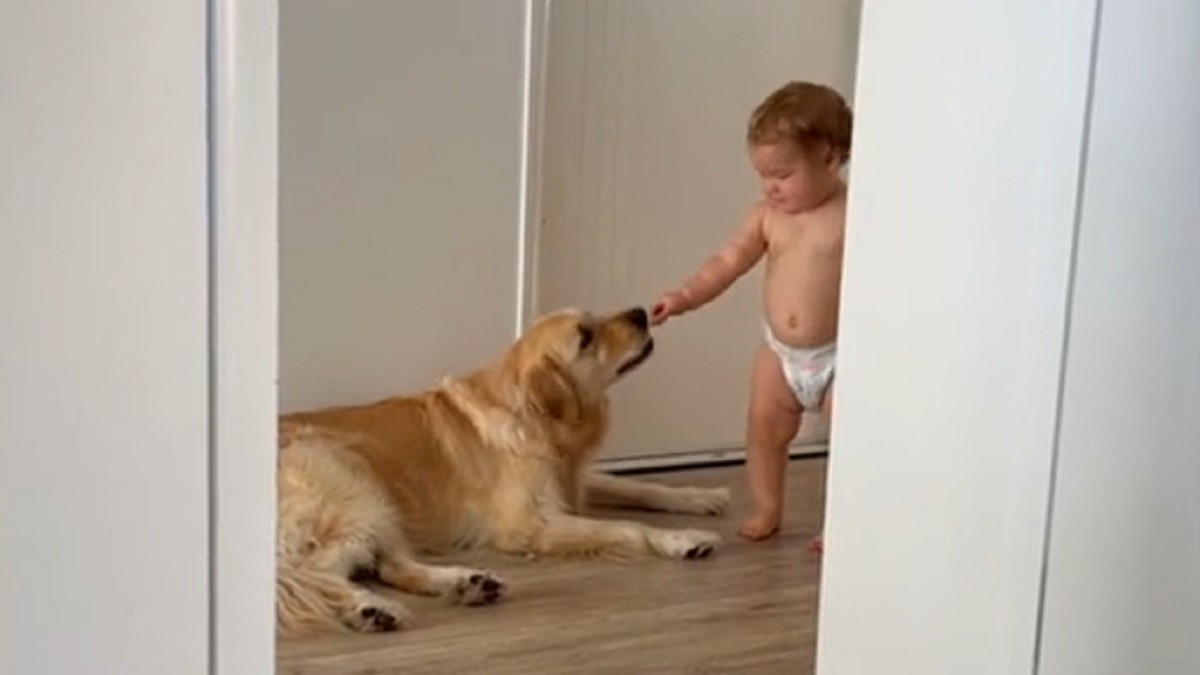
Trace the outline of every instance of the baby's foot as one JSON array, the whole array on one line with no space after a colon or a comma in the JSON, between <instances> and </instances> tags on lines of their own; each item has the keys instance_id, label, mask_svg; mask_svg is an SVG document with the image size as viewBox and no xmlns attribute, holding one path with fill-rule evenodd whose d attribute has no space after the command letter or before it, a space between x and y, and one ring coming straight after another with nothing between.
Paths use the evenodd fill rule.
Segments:
<instances>
[{"instance_id":1,"label":"baby's foot","mask_svg":"<svg viewBox=\"0 0 1200 675\"><path fill-rule=\"evenodd\" d=\"M821 557L823 553L823 534L817 536L810 540L808 547L809 551L817 557Z\"/></svg>"},{"instance_id":2,"label":"baby's foot","mask_svg":"<svg viewBox=\"0 0 1200 675\"><path fill-rule=\"evenodd\" d=\"M739 535L751 541L757 541L766 539L772 536L778 531L781 519L780 513L776 511L763 511L757 513L744 521L739 530Z\"/></svg>"}]
</instances>

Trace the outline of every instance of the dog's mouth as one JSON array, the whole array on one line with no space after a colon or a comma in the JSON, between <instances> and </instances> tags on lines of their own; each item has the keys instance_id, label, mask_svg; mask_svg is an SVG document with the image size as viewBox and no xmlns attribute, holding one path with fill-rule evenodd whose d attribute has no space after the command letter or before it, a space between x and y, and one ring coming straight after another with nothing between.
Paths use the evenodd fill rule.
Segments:
<instances>
[{"instance_id":1,"label":"dog's mouth","mask_svg":"<svg viewBox=\"0 0 1200 675\"><path fill-rule=\"evenodd\" d=\"M639 351L639 352L618 367L617 375L622 376L634 370L648 359L652 353L654 348L654 342L652 338L648 338Z\"/></svg>"}]
</instances>

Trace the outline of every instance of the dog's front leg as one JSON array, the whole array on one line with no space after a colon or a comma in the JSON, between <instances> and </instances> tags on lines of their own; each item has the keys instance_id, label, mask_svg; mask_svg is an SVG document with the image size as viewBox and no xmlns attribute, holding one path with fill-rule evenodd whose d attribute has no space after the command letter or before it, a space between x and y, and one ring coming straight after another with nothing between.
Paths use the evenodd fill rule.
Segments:
<instances>
[{"instance_id":1,"label":"dog's front leg","mask_svg":"<svg viewBox=\"0 0 1200 675\"><path fill-rule=\"evenodd\" d=\"M715 532L691 529L671 530L654 528L636 522L612 520L598 520L563 514L554 514L545 518L531 538L530 544L535 554L559 557L598 557L627 560L654 556L683 559L696 559L708 557L720 543L721 537Z\"/></svg>"},{"instance_id":2,"label":"dog's front leg","mask_svg":"<svg viewBox=\"0 0 1200 675\"><path fill-rule=\"evenodd\" d=\"M730 492L728 488L676 487L641 481L609 474L590 472L586 478L587 502L592 505L630 508L686 514L705 515L720 515L728 508L730 501Z\"/></svg>"}]
</instances>

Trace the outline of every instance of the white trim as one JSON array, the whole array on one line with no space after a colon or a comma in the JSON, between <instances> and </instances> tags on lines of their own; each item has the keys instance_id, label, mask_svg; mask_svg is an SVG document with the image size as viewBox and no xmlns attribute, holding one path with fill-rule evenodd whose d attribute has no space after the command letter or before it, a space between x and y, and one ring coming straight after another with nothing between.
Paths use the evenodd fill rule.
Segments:
<instances>
[{"instance_id":1,"label":"white trim","mask_svg":"<svg viewBox=\"0 0 1200 675\"><path fill-rule=\"evenodd\" d=\"M599 459L596 463L596 468L602 471L613 473L639 471L692 468L715 463L744 462L746 457L744 449L717 449L713 450L620 458ZM789 457L792 459L828 453L828 444L824 442L818 443L806 443L794 445L789 448Z\"/></svg>"},{"instance_id":2,"label":"white trim","mask_svg":"<svg viewBox=\"0 0 1200 675\"><path fill-rule=\"evenodd\" d=\"M524 13L521 123L517 271L515 335L519 337L537 311L536 295L537 283L537 247L542 209L541 200L541 151L543 135L542 114L544 99L546 28L549 13L548 0L525 0Z\"/></svg>"},{"instance_id":3,"label":"white trim","mask_svg":"<svg viewBox=\"0 0 1200 675\"><path fill-rule=\"evenodd\" d=\"M540 262L539 246L544 224L544 164L543 160L545 132L545 102L549 47L549 26L551 10L550 0L535 0L541 17L534 25L537 32L535 45L534 62L537 68L537 73L532 94L535 105L533 122L534 126L533 182L529 194L532 202L531 221L532 226L528 234L527 244L532 254L529 258L528 268L529 282L525 308L527 321L542 311L538 298Z\"/></svg>"},{"instance_id":4,"label":"white trim","mask_svg":"<svg viewBox=\"0 0 1200 675\"><path fill-rule=\"evenodd\" d=\"M210 0L210 178L211 334L212 438L211 551L212 561L210 673L221 675L275 672L274 621L275 458L277 399L278 306L277 151L278 111L278 5L276 0Z\"/></svg>"}]
</instances>

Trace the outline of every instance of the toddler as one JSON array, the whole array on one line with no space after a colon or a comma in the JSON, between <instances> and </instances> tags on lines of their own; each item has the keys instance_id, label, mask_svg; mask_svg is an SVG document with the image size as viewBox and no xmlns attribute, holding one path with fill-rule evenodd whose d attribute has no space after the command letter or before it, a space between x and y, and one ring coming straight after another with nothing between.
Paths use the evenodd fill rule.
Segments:
<instances>
[{"instance_id":1,"label":"toddler","mask_svg":"<svg viewBox=\"0 0 1200 675\"><path fill-rule=\"evenodd\" d=\"M832 406L846 199L846 186L840 175L850 153L852 114L844 99L831 88L807 82L790 82L768 96L752 113L746 135L750 161L761 180L761 200L752 208L727 242L679 287L663 293L652 308L654 326L713 301L766 255L766 267L762 293L764 342L757 351L753 365L746 434L747 471L755 510L740 526L740 535L752 540L766 539L779 531L789 446L797 433L802 415L819 412L829 418ZM817 551L821 547L820 536L812 543Z\"/></svg>"}]
</instances>

